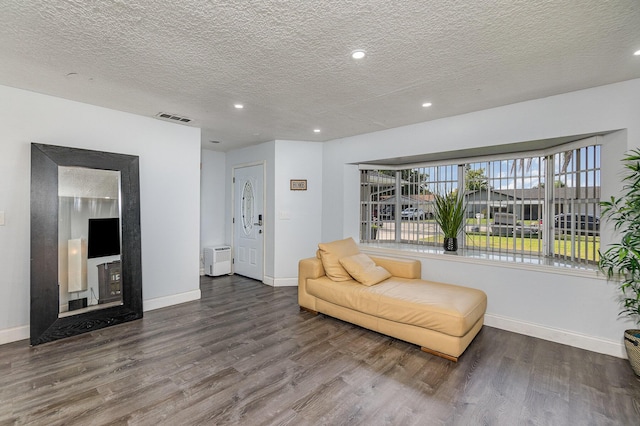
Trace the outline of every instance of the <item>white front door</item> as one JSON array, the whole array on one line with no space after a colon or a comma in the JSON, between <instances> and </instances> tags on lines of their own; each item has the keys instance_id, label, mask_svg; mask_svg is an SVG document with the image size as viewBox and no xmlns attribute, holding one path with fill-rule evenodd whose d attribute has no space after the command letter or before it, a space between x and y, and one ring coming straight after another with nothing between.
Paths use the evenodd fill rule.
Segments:
<instances>
[{"instance_id":1,"label":"white front door","mask_svg":"<svg viewBox=\"0 0 640 426\"><path fill-rule=\"evenodd\" d=\"M234 230L234 273L258 280L263 281L263 244L264 236L263 229L264 219L263 208L264 202L263 198L264 190L264 165L260 164L251 166L234 168L234 218L233 222Z\"/></svg>"}]
</instances>

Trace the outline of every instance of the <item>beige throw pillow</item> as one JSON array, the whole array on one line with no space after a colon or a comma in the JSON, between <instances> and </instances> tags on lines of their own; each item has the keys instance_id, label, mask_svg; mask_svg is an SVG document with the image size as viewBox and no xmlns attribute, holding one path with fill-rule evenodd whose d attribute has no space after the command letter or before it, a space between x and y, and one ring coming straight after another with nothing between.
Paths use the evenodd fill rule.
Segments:
<instances>
[{"instance_id":1,"label":"beige throw pillow","mask_svg":"<svg viewBox=\"0 0 640 426\"><path fill-rule=\"evenodd\" d=\"M341 264L352 277L365 286L372 286L392 276L385 268L376 265L374 261L370 257L362 253L357 254L339 259Z\"/></svg>"},{"instance_id":2,"label":"beige throw pillow","mask_svg":"<svg viewBox=\"0 0 640 426\"><path fill-rule=\"evenodd\" d=\"M322 243L318 244L320 257L327 276L334 281L347 281L352 279L349 273L344 269L340 263L341 258L360 253L355 241L351 238L347 238L347 239L335 241L328 243Z\"/></svg>"}]
</instances>

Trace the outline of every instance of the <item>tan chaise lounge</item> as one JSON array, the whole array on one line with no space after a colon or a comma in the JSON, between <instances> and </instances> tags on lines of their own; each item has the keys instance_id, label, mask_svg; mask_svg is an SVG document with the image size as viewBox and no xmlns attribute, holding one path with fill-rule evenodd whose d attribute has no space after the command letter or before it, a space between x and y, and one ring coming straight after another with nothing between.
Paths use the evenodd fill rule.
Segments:
<instances>
[{"instance_id":1,"label":"tan chaise lounge","mask_svg":"<svg viewBox=\"0 0 640 426\"><path fill-rule=\"evenodd\" d=\"M422 350L455 361L465 350L482 327L487 303L486 294L480 290L459 286L421 280L421 263L416 260L399 259L373 256L369 257L360 253L352 238L319 245L318 257L299 261L299 304L301 308L314 313L321 313L421 346Z\"/></svg>"}]
</instances>

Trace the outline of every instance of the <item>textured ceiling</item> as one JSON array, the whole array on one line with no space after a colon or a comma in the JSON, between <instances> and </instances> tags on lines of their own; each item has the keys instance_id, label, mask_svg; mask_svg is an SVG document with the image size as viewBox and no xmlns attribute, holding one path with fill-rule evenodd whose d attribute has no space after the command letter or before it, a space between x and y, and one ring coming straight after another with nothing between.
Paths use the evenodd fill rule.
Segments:
<instances>
[{"instance_id":1,"label":"textured ceiling","mask_svg":"<svg viewBox=\"0 0 640 426\"><path fill-rule=\"evenodd\" d=\"M161 0L0 0L0 84L16 87L147 116L165 112L192 118L190 125L202 128L203 146L223 151L275 139L322 141L404 125L640 77L640 56L632 56L640 47L640 0L573 0L569 1L517 0L358 0L171 1ZM353 49L365 49L368 55L358 62L349 57ZM243 110L234 109L233 103L244 103ZM420 107L426 101L434 103L430 109Z\"/></svg>"}]
</instances>

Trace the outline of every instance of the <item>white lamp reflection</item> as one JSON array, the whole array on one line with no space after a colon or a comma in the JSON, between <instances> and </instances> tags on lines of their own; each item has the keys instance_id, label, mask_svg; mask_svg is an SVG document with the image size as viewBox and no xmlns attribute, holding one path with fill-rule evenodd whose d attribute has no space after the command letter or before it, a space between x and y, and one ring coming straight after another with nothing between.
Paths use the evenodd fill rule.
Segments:
<instances>
[{"instance_id":1,"label":"white lamp reflection","mask_svg":"<svg viewBox=\"0 0 640 426\"><path fill-rule=\"evenodd\" d=\"M68 240L68 292L71 293L85 291L87 290L87 245L85 240L78 238ZM79 309L87 306L86 298L82 299L71 300L69 303L69 310Z\"/></svg>"}]
</instances>

